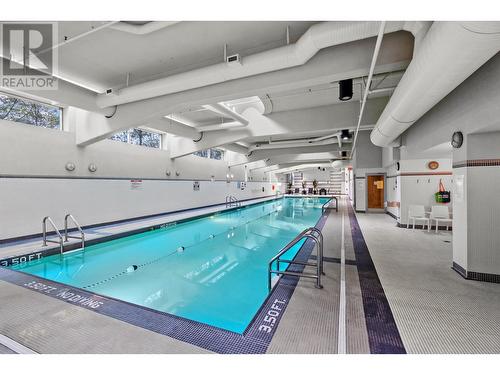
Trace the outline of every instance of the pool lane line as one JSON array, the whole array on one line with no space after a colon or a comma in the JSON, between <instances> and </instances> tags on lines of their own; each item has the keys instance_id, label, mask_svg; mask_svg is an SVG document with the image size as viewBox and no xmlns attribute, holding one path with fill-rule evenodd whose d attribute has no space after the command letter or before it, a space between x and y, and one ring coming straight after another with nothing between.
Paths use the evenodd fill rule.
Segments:
<instances>
[{"instance_id":1,"label":"pool lane line","mask_svg":"<svg viewBox=\"0 0 500 375\"><path fill-rule=\"evenodd\" d=\"M189 249L204 243L205 242L214 240L216 237L224 235L224 234L233 232L239 228L271 215L274 211L248 221L240 225L232 226L228 229L220 233L212 234L208 237L199 241L199 242L186 246L182 246L182 253L187 249ZM159 257L153 259L139 264L133 264L129 266L135 266L134 272L141 268L143 268L159 262L170 257L175 254L179 253L179 246L176 249ZM118 277L127 275L130 273L127 269L119 272L106 278L84 286L78 287L86 290L99 286L105 283L113 280ZM268 238L272 237L262 236ZM255 233L253 234L260 235Z\"/></svg>"},{"instance_id":2,"label":"pool lane line","mask_svg":"<svg viewBox=\"0 0 500 375\"><path fill-rule=\"evenodd\" d=\"M38 353L23 345L13 340L8 337L1 334L0 335L0 344L6 347L11 350L17 354L38 354Z\"/></svg>"},{"instance_id":3,"label":"pool lane line","mask_svg":"<svg viewBox=\"0 0 500 375\"><path fill-rule=\"evenodd\" d=\"M345 268L345 221L344 204L341 212L341 248L340 269L341 267L340 278L339 316L338 327L338 342L337 344L338 354L347 354L346 345L346 291Z\"/></svg>"},{"instance_id":4,"label":"pool lane line","mask_svg":"<svg viewBox=\"0 0 500 375\"><path fill-rule=\"evenodd\" d=\"M348 211L350 221L353 246L356 259L366 325L370 350L371 354L407 354L402 340L390 306L379 278L374 264L357 219L353 208L349 204Z\"/></svg>"}]
</instances>

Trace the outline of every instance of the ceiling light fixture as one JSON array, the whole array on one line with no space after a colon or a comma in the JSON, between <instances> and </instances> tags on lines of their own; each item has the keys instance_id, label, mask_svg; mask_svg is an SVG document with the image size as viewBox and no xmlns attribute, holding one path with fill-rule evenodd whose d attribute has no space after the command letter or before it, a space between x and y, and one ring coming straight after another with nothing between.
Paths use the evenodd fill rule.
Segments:
<instances>
[{"instance_id":1,"label":"ceiling light fixture","mask_svg":"<svg viewBox=\"0 0 500 375\"><path fill-rule=\"evenodd\" d=\"M348 129L345 129L341 131L341 136L342 140L346 140L350 139L350 134Z\"/></svg>"},{"instance_id":2,"label":"ceiling light fixture","mask_svg":"<svg viewBox=\"0 0 500 375\"><path fill-rule=\"evenodd\" d=\"M347 101L351 99L352 99L353 93L353 80L351 79L345 79L347 80L343 80L339 81L339 100L343 101Z\"/></svg>"}]
</instances>

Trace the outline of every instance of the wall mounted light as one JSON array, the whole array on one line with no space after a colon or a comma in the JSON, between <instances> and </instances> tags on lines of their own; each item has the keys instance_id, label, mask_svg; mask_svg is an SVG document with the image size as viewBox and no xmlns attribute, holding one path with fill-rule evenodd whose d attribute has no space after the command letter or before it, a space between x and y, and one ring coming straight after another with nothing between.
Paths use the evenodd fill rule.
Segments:
<instances>
[{"instance_id":1,"label":"wall mounted light","mask_svg":"<svg viewBox=\"0 0 500 375\"><path fill-rule=\"evenodd\" d=\"M168 169L166 172L166 176L170 176L171 174L171 173Z\"/></svg>"},{"instance_id":2,"label":"wall mounted light","mask_svg":"<svg viewBox=\"0 0 500 375\"><path fill-rule=\"evenodd\" d=\"M74 171L76 167L74 163L72 162L68 162L67 164L66 162L65 168L66 170L72 172L70 171Z\"/></svg>"},{"instance_id":3,"label":"wall mounted light","mask_svg":"<svg viewBox=\"0 0 500 375\"><path fill-rule=\"evenodd\" d=\"M350 134L348 129L345 129L341 131L341 136L342 140L346 140L350 139Z\"/></svg>"},{"instance_id":4,"label":"wall mounted light","mask_svg":"<svg viewBox=\"0 0 500 375\"><path fill-rule=\"evenodd\" d=\"M93 173L97 171L97 167L96 164L92 163L90 165L89 163L88 170Z\"/></svg>"},{"instance_id":5,"label":"wall mounted light","mask_svg":"<svg viewBox=\"0 0 500 375\"><path fill-rule=\"evenodd\" d=\"M351 79L345 79L347 80L343 80L339 81L339 100L344 101L346 101L352 99L353 93L353 80Z\"/></svg>"},{"instance_id":6,"label":"wall mounted light","mask_svg":"<svg viewBox=\"0 0 500 375\"><path fill-rule=\"evenodd\" d=\"M180 176L180 172L178 171L175 172L175 173L177 177Z\"/></svg>"}]
</instances>

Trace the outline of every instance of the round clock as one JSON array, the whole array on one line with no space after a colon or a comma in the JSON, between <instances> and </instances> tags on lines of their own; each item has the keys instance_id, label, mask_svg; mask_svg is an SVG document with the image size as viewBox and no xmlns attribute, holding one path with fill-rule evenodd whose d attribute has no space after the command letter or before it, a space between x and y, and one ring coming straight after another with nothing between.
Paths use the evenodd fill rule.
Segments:
<instances>
[{"instance_id":1,"label":"round clock","mask_svg":"<svg viewBox=\"0 0 500 375\"><path fill-rule=\"evenodd\" d=\"M436 161L430 161L428 164L428 168L432 170L434 170L438 168L439 167L439 163Z\"/></svg>"},{"instance_id":2,"label":"round clock","mask_svg":"<svg viewBox=\"0 0 500 375\"><path fill-rule=\"evenodd\" d=\"M462 146L463 142L463 133L459 131L457 131L453 133L451 141L451 144L453 148L459 148Z\"/></svg>"}]
</instances>

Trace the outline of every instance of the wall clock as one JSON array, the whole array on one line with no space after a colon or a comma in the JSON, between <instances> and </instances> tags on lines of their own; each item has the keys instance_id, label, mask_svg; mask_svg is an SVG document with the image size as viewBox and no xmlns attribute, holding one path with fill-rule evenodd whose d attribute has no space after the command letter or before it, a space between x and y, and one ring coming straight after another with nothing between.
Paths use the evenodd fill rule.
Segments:
<instances>
[{"instance_id":1,"label":"wall clock","mask_svg":"<svg viewBox=\"0 0 500 375\"><path fill-rule=\"evenodd\" d=\"M428 164L428 168L432 170L434 170L438 168L439 167L439 163L436 161L430 161Z\"/></svg>"},{"instance_id":2,"label":"wall clock","mask_svg":"<svg viewBox=\"0 0 500 375\"><path fill-rule=\"evenodd\" d=\"M463 142L463 133L459 131L455 132L454 132L452 136L451 143L453 148L459 148L462 146Z\"/></svg>"}]
</instances>

